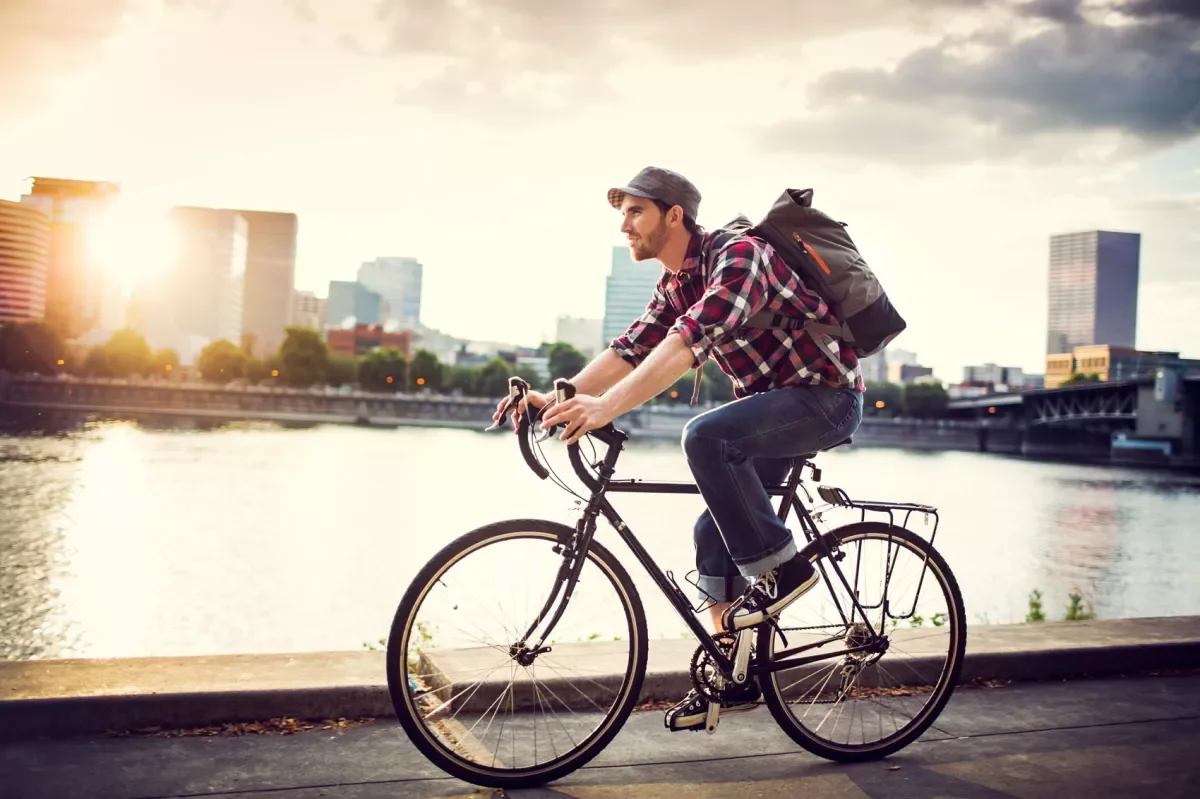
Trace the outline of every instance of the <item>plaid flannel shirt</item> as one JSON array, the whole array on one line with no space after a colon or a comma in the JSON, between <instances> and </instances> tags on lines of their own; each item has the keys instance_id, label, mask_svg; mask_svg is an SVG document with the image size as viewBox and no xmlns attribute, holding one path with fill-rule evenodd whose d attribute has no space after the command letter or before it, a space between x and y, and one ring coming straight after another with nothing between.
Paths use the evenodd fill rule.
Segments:
<instances>
[{"instance_id":1,"label":"plaid flannel shirt","mask_svg":"<svg viewBox=\"0 0 1200 799\"><path fill-rule=\"evenodd\" d=\"M679 334L694 354L693 366L698 368L711 356L731 379L736 398L780 387L803 384L820 384L864 390L856 355L850 347L832 336L799 330L761 330L741 327L754 314L763 310L793 318L806 317L819 324L838 325L826 303L803 283L766 241L743 235L704 232L693 236L680 271L675 275L664 269L644 313L624 333L609 344L619 356L636 367L669 334Z\"/></svg>"}]
</instances>

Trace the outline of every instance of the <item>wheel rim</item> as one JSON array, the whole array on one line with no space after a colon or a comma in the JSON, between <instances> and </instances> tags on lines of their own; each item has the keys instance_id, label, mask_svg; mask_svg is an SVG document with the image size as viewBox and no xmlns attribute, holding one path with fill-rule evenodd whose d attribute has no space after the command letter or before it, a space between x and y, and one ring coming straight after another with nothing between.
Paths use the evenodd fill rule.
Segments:
<instances>
[{"instance_id":1,"label":"wheel rim","mask_svg":"<svg viewBox=\"0 0 1200 799\"><path fill-rule=\"evenodd\" d=\"M535 619L552 586L563 556L553 552L559 537L551 532L523 531L494 535L454 555L426 582L408 616L397 653L400 703L419 734L449 761L482 775L531 775L554 769L587 752L590 743L609 730L630 690L642 640L637 636L632 600L610 565L590 550L571 601L546 643L550 650L536 655L528 665L518 660L511 648ZM603 678L614 672L624 675L616 680ZM513 597L513 588L522 589L524 597Z\"/></svg>"},{"instance_id":2,"label":"wheel rim","mask_svg":"<svg viewBox=\"0 0 1200 799\"><path fill-rule=\"evenodd\" d=\"M880 530L849 534L842 539L840 568L850 588L855 589L872 628L884 630L889 642L886 651L866 651L769 674L766 688L774 694L787 717L780 719L813 742L845 753L866 752L888 747L926 728L947 698L960 662L965 623L952 579L937 558L926 558L915 543ZM797 657L811 656L868 644L872 638L860 616L854 615L847 588L822 558L825 576L815 589L781 613L780 622L789 649L838 637ZM785 648L779 632L767 634L767 655L773 660ZM887 604L882 601L884 580L887 584ZM845 611L839 613L835 597Z\"/></svg>"}]
</instances>

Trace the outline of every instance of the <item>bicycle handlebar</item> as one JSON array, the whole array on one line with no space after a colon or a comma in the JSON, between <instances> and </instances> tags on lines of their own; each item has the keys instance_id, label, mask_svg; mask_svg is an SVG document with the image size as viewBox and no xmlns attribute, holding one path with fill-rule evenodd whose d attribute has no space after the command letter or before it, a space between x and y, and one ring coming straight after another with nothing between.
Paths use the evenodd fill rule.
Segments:
<instances>
[{"instance_id":1,"label":"bicycle handlebar","mask_svg":"<svg viewBox=\"0 0 1200 799\"><path fill-rule=\"evenodd\" d=\"M535 457L530 442L530 436L534 421L541 416L544 408L535 409L527 406L527 411L521 417L517 430L521 453L528 466L541 479L548 479L549 473ZM579 441L568 445L569 460L580 481L593 491L599 490L601 484L588 470L580 454ZM499 427L504 421L508 413L514 410L531 389L528 383L520 377L514 376L509 378L509 401L500 418L489 430ZM618 446L628 437L611 423L587 433L611 447ZM565 378L559 378L554 381L556 400L561 403L575 396L577 389ZM551 432L566 426L560 424L555 426Z\"/></svg>"}]
</instances>

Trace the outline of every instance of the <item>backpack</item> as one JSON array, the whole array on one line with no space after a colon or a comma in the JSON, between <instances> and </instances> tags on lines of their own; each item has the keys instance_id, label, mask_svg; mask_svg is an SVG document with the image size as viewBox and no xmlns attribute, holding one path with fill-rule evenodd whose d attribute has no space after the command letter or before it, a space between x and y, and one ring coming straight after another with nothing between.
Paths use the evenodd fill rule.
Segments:
<instances>
[{"instance_id":1,"label":"backpack","mask_svg":"<svg viewBox=\"0 0 1200 799\"><path fill-rule=\"evenodd\" d=\"M906 328L906 323L893 306L877 278L861 256L842 223L834 220L812 206L813 189L786 189L758 225L751 225L743 215L720 229L765 240L800 277L804 283L826 302L841 326L831 326L765 312L756 313L746 323L747 327L758 329L804 329L812 333L827 333L849 344L860 358L878 353Z\"/></svg>"}]
</instances>

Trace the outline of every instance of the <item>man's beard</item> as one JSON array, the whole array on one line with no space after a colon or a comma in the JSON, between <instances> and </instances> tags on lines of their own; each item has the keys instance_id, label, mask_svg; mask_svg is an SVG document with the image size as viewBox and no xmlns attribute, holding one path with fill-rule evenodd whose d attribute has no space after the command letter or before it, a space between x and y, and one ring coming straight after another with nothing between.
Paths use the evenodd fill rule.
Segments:
<instances>
[{"instance_id":1,"label":"man's beard","mask_svg":"<svg viewBox=\"0 0 1200 799\"><path fill-rule=\"evenodd\" d=\"M659 256L668 236L668 231L664 219L659 225L645 236L641 237L632 244L632 256L635 261L651 260Z\"/></svg>"}]
</instances>

